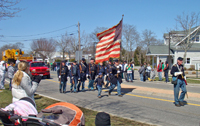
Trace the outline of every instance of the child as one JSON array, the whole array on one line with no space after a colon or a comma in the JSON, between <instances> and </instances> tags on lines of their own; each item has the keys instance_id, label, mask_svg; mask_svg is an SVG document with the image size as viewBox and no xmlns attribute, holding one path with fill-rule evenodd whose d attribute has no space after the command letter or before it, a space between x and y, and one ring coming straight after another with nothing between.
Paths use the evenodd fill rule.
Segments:
<instances>
[{"instance_id":1,"label":"child","mask_svg":"<svg viewBox=\"0 0 200 126\"><path fill-rule=\"evenodd\" d=\"M155 73L154 69L151 69L150 77L150 81L154 81L155 79Z\"/></svg>"},{"instance_id":2,"label":"child","mask_svg":"<svg viewBox=\"0 0 200 126\"><path fill-rule=\"evenodd\" d=\"M101 98L102 84L104 84L104 81L102 77L102 73L99 73L99 75L97 79L95 80L95 84L97 84L98 94L98 96L96 97Z\"/></svg>"}]
</instances>

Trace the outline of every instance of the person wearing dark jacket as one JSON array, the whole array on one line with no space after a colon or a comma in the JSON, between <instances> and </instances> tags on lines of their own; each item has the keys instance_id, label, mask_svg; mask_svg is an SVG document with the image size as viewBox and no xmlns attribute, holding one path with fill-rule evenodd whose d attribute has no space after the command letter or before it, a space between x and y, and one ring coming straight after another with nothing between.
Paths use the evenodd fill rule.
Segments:
<instances>
[{"instance_id":1,"label":"person wearing dark jacket","mask_svg":"<svg viewBox=\"0 0 200 126\"><path fill-rule=\"evenodd\" d=\"M110 82L110 74L112 71L113 63L112 65L112 60L109 60L108 65L107 64L105 72L106 74L106 81L107 81L105 86L107 89ZM110 83L110 85L111 85L111 84Z\"/></svg>"},{"instance_id":2,"label":"person wearing dark jacket","mask_svg":"<svg viewBox=\"0 0 200 126\"><path fill-rule=\"evenodd\" d=\"M115 64L112 68L111 77L110 78L112 86L111 84L108 94L110 95L114 88L117 86L117 90L119 98L120 97L122 97L121 92L121 87L122 79L121 74L122 70L121 72L121 67L119 65L118 60L119 59L115 60Z\"/></svg>"},{"instance_id":3,"label":"person wearing dark jacket","mask_svg":"<svg viewBox=\"0 0 200 126\"><path fill-rule=\"evenodd\" d=\"M165 81L166 83L169 82L168 75L169 69L169 65L167 60L165 63L164 71Z\"/></svg>"},{"instance_id":4,"label":"person wearing dark jacket","mask_svg":"<svg viewBox=\"0 0 200 126\"><path fill-rule=\"evenodd\" d=\"M99 72L98 77L95 81L96 86L97 85L98 92L98 96L96 97L101 98L102 86L103 84L104 86L104 80L102 76L102 73L100 73Z\"/></svg>"},{"instance_id":5,"label":"person wearing dark jacket","mask_svg":"<svg viewBox=\"0 0 200 126\"><path fill-rule=\"evenodd\" d=\"M185 104L183 100L184 100L185 95L187 92L186 88L185 77L184 68L182 64L183 63L183 59L182 57L178 57L177 62L177 64L174 64L171 70L172 80L172 81L176 81L178 83L174 84L174 94L175 106L180 107L180 106L184 106ZM178 88L181 88L182 90L180 97L178 99L179 94L179 90L181 90Z\"/></svg>"},{"instance_id":6,"label":"person wearing dark jacket","mask_svg":"<svg viewBox=\"0 0 200 126\"><path fill-rule=\"evenodd\" d=\"M77 93L76 87L77 87L78 80L80 80L80 72L79 67L76 63L76 61L74 61L72 66L71 67L70 73L71 81L71 86L70 90L72 94L73 90L73 86L74 88L74 93Z\"/></svg>"},{"instance_id":7,"label":"person wearing dark jacket","mask_svg":"<svg viewBox=\"0 0 200 126\"><path fill-rule=\"evenodd\" d=\"M88 65L88 75L87 73L86 77L89 77L89 82L88 89L91 90L89 89L94 90L94 86L93 85L97 72L97 68L95 64L94 63L94 58L91 58L90 63Z\"/></svg>"},{"instance_id":8,"label":"person wearing dark jacket","mask_svg":"<svg viewBox=\"0 0 200 126\"><path fill-rule=\"evenodd\" d=\"M82 83L82 89L83 93L85 90L85 86L86 74L88 74L88 65L86 63L84 58L82 58L82 61L79 65L80 74L80 78L77 88L78 91L80 91L80 87Z\"/></svg>"},{"instance_id":9,"label":"person wearing dark jacket","mask_svg":"<svg viewBox=\"0 0 200 126\"><path fill-rule=\"evenodd\" d=\"M66 93L66 87L68 72L68 68L65 64L65 61L62 61L61 66L61 68L59 68L58 73L60 81L60 88L59 89L60 93Z\"/></svg>"}]
</instances>

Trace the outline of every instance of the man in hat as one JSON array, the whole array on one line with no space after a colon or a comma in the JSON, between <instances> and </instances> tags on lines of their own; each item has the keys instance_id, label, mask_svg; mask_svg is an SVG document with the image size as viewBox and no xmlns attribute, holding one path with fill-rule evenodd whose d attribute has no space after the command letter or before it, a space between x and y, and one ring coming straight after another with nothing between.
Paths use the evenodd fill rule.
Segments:
<instances>
[{"instance_id":1,"label":"man in hat","mask_svg":"<svg viewBox=\"0 0 200 126\"><path fill-rule=\"evenodd\" d=\"M89 77L89 82L88 89L91 90L89 89L94 90L94 86L93 85L95 78L95 77L97 74L97 68L95 64L94 65L94 60L95 59L91 58L90 63L88 65L88 74L85 76Z\"/></svg>"},{"instance_id":2,"label":"man in hat","mask_svg":"<svg viewBox=\"0 0 200 126\"><path fill-rule=\"evenodd\" d=\"M102 86L103 84L104 86L104 80L102 76L102 73L99 73L97 78L96 78L95 82L98 92L98 96L96 97L101 98Z\"/></svg>"},{"instance_id":3,"label":"man in hat","mask_svg":"<svg viewBox=\"0 0 200 126\"><path fill-rule=\"evenodd\" d=\"M122 71L121 73L121 67L119 66L118 59L116 59L115 62L115 64L112 69L111 80L111 84L108 94L110 95L112 91L113 91L116 86L117 86L117 90L119 98L120 97L122 97L121 92L121 87L122 79L121 75Z\"/></svg>"},{"instance_id":4,"label":"man in hat","mask_svg":"<svg viewBox=\"0 0 200 126\"><path fill-rule=\"evenodd\" d=\"M184 100L183 102L186 93L187 93L185 80L184 76L185 76L183 64L183 59L182 57L178 57L177 62L177 64L174 64L171 70L172 79L173 81L177 80L177 84L174 84L174 94L175 106L180 107L180 106L184 106L185 105ZM182 90L180 97L178 99L179 94L179 90L181 90L178 88L181 88Z\"/></svg>"},{"instance_id":5,"label":"man in hat","mask_svg":"<svg viewBox=\"0 0 200 126\"><path fill-rule=\"evenodd\" d=\"M107 84L106 82L106 86L107 88L110 82L110 75L112 72L112 66L113 68L112 60L109 60L108 65L107 65L105 70L106 74L106 78ZM111 84L110 83L110 85L111 85Z\"/></svg>"},{"instance_id":6,"label":"man in hat","mask_svg":"<svg viewBox=\"0 0 200 126\"><path fill-rule=\"evenodd\" d=\"M74 88L74 93L77 93L76 86L77 88L78 78L80 81L80 74L79 67L76 63L76 61L74 61L73 64L70 69L71 71L70 70L71 84L70 91L72 94L73 90L73 86Z\"/></svg>"},{"instance_id":7,"label":"man in hat","mask_svg":"<svg viewBox=\"0 0 200 126\"><path fill-rule=\"evenodd\" d=\"M60 88L59 89L60 93L66 93L66 86L68 74L68 68L65 64L65 61L62 61L61 64L61 69L60 67L58 71L60 82Z\"/></svg>"},{"instance_id":8,"label":"man in hat","mask_svg":"<svg viewBox=\"0 0 200 126\"><path fill-rule=\"evenodd\" d=\"M80 91L80 87L82 83L82 91L85 91L85 86L86 74L88 74L88 65L86 63L85 57L84 59L83 57L81 63L79 63L80 77L79 84L78 82L77 90Z\"/></svg>"}]
</instances>

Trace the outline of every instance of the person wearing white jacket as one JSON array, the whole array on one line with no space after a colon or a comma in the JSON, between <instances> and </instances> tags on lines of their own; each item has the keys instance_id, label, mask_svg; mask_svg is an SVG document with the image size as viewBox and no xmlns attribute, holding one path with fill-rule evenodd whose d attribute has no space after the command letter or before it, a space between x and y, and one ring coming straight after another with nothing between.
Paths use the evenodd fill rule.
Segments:
<instances>
[{"instance_id":1,"label":"person wearing white jacket","mask_svg":"<svg viewBox=\"0 0 200 126\"><path fill-rule=\"evenodd\" d=\"M28 63L24 61L23 61L18 64L18 71L14 74L12 86L12 97L13 95L12 102L13 102L17 101L24 97L28 97L32 99L34 102L34 93L35 93L39 83L40 83L42 77L40 76L36 76L32 78L32 81L29 75L28 76L29 71L30 73Z\"/></svg>"},{"instance_id":2,"label":"person wearing white jacket","mask_svg":"<svg viewBox=\"0 0 200 126\"><path fill-rule=\"evenodd\" d=\"M5 89L4 85L5 81L5 76L6 70L5 61L1 61L0 70L0 89Z\"/></svg>"}]
</instances>

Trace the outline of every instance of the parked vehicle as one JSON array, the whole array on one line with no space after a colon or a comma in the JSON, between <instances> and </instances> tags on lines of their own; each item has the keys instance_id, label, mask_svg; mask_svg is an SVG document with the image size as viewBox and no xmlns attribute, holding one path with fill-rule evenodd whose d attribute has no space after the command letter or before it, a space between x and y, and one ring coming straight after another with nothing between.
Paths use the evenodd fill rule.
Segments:
<instances>
[{"instance_id":1,"label":"parked vehicle","mask_svg":"<svg viewBox=\"0 0 200 126\"><path fill-rule=\"evenodd\" d=\"M30 62L30 71L32 76L36 76L39 75L43 76L47 76L48 79L50 79L50 69L46 66L44 62L36 61L32 62Z\"/></svg>"}]
</instances>

